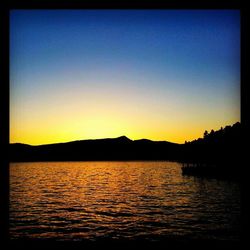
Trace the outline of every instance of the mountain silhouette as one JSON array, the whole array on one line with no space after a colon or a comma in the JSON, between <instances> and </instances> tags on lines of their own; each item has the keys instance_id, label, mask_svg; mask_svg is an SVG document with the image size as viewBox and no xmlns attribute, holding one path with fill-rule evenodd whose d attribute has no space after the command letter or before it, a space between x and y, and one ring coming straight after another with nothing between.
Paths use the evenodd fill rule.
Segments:
<instances>
[{"instance_id":1,"label":"mountain silhouette","mask_svg":"<svg viewBox=\"0 0 250 250\"><path fill-rule=\"evenodd\" d=\"M204 174L219 173L224 176L226 172L232 176L240 173L242 153L242 124L238 122L231 126L227 126L216 131L211 130L211 132L205 131L203 137L184 144L179 144L166 141L154 141L146 139L132 140L125 136L121 136L116 138L112 138L85 140L81 140L69 142L33 146L19 143L9 144L9 162L47 161L113 161L142 160L163 160L176 161L189 164L189 168L183 168L183 174L192 174L197 175Z\"/></svg>"},{"instance_id":2,"label":"mountain silhouette","mask_svg":"<svg viewBox=\"0 0 250 250\"><path fill-rule=\"evenodd\" d=\"M116 138L110 138L90 140L82 140L63 143L50 144L35 146L17 143L10 144L10 161L14 162L23 161L71 161L94 160L153 160L166 159L173 160L178 152L179 144L162 141L153 141L145 139L137 140L132 140L124 136Z\"/></svg>"}]
</instances>

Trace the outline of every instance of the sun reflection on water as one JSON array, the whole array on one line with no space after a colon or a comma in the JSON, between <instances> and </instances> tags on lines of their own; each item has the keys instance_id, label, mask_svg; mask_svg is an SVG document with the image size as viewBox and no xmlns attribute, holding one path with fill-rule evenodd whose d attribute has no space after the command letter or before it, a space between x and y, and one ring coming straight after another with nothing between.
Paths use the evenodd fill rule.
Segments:
<instances>
[{"instance_id":1,"label":"sun reflection on water","mask_svg":"<svg viewBox=\"0 0 250 250\"><path fill-rule=\"evenodd\" d=\"M182 176L179 163L170 162L47 162L43 163L11 163L10 168L10 234L12 238L52 238L68 240L73 239L86 239L97 240L98 238L131 239L137 238L154 239L161 237L177 235L202 238L211 237L224 239L229 233L231 238L238 239L239 223L239 188L237 184L211 180L204 180Z\"/></svg>"}]
</instances>

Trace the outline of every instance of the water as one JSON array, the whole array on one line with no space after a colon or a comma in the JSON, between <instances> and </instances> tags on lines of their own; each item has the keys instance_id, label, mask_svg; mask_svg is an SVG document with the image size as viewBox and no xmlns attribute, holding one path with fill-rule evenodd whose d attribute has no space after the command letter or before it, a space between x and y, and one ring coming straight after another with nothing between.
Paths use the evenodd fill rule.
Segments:
<instances>
[{"instance_id":1,"label":"water","mask_svg":"<svg viewBox=\"0 0 250 250\"><path fill-rule=\"evenodd\" d=\"M41 163L10 163L10 239L17 239L31 238L40 239L77 240L120 239L124 240L135 239L140 239L152 241L174 237L193 239L239 240L240 220L240 191L238 183L186 176L182 176L180 164L172 162L45 162Z\"/></svg>"}]
</instances>

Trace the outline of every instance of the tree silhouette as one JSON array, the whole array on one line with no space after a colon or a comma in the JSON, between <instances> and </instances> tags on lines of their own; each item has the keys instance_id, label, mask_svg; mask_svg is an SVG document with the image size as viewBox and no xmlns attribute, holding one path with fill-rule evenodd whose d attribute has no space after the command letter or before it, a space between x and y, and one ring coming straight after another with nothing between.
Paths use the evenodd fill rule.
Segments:
<instances>
[{"instance_id":1,"label":"tree silhouette","mask_svg":"<svg viewBox=\"0 0 250 250\"><path fill-rule=\"evenodd\" d=\"M204 133L204 137L205 139L208 135L208 131L206 129Z\"/></svg>"}]
</instances>

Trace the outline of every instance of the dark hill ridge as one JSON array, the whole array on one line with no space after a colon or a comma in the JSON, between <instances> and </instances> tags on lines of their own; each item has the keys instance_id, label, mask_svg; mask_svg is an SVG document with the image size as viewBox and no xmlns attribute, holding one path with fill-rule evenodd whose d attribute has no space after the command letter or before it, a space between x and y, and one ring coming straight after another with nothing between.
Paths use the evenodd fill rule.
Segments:
<instances>
[{"instance_id":1,"label":"dark hill ridge","mask_svg":"<svg viewBox=\"0 0 250 250\"><path fill-rule=\"evenodd\" d=\"M165 159L174 160L180 146L180 144L172 143L164 141L153 141L145 139L137 140L132 140L124 136L116 138L112 138L89 140L83 140L61 143L33 146L25 144L16 143L14 144L10 144L10 161L16 162L23 161L68 161L101 160L161 160Z\"/></svg>"},{"instance_id":2,"label":"dark hill ridge","mask_svg":"<svg viewBox=\"0 0 250 250\"><path fill-rule=\"evenodd\" d=\"M233 165L237 163L241 157L242 148L242 125L238 122L231 126L227 126L217 131L205 132L204 137L184 144L180 144L163 141L152 141L147 139L133 140L123 136L116 138L111 138L88 140L83 140L61 143L34 146L18 143L10 144L9 153L9 158L11 162L31 161L77 161L112 160L168 160L184 162L191 162L222 165Z\"/></svg>"}]
</instances>

